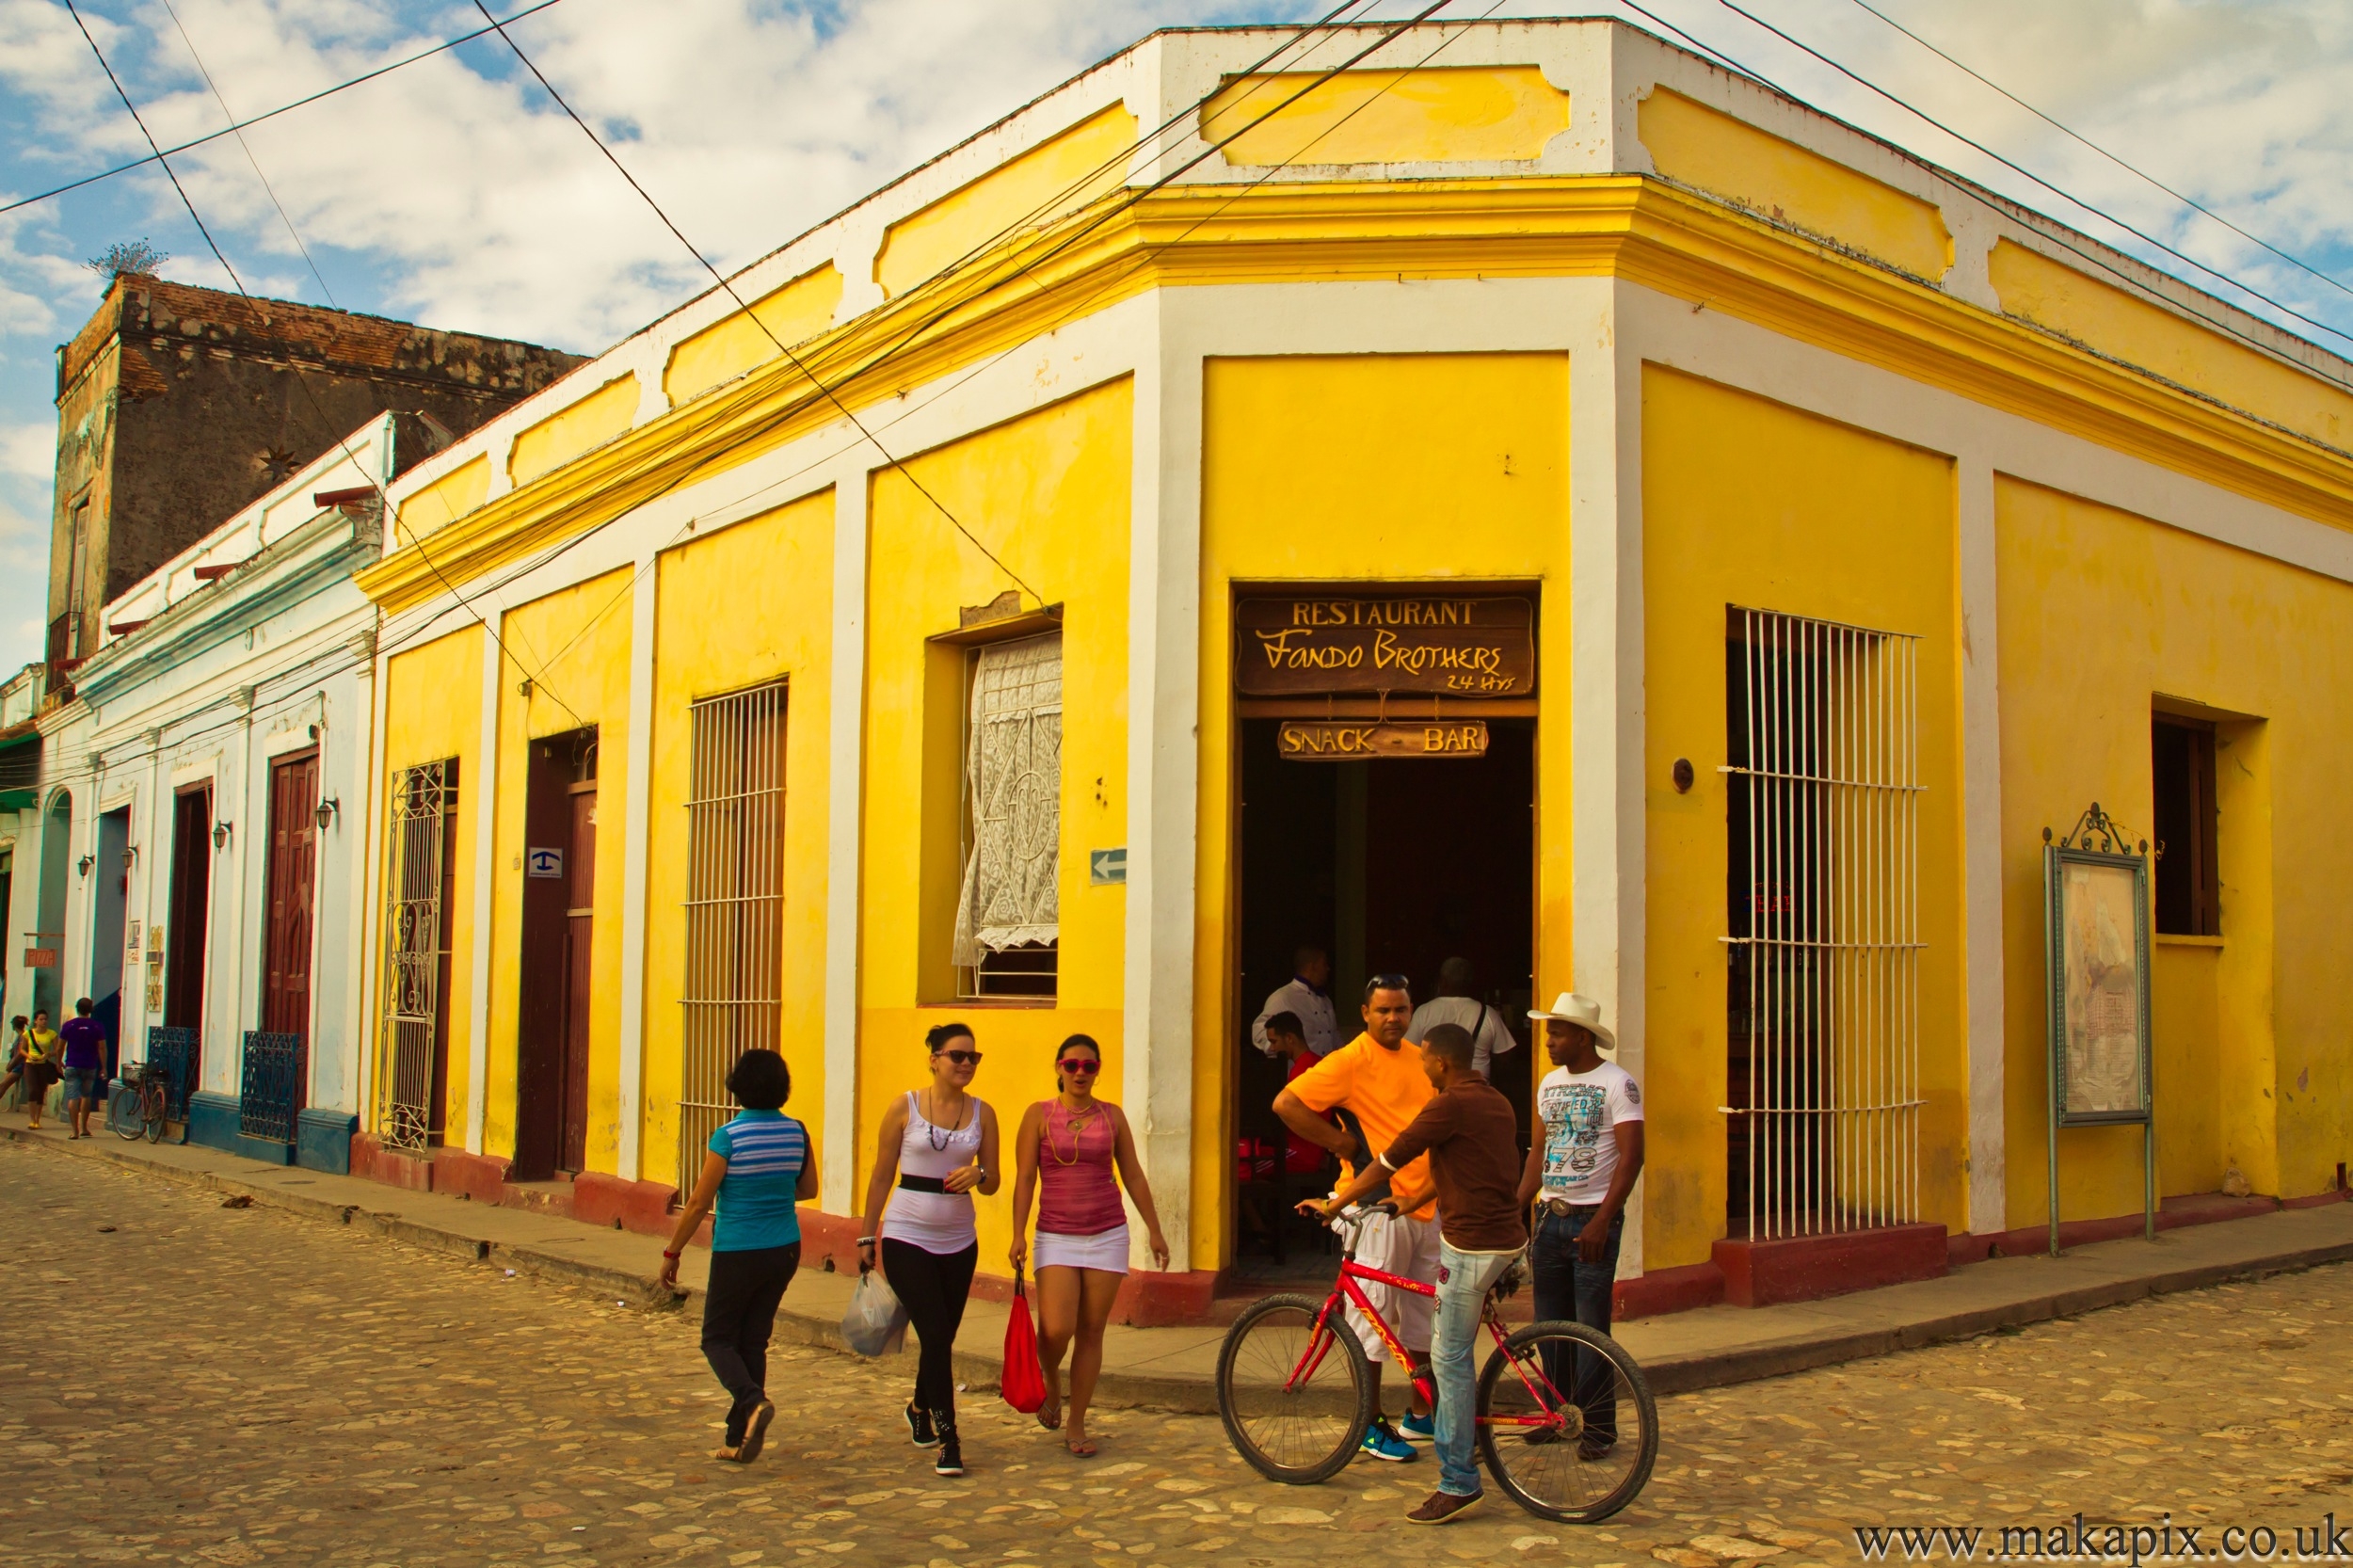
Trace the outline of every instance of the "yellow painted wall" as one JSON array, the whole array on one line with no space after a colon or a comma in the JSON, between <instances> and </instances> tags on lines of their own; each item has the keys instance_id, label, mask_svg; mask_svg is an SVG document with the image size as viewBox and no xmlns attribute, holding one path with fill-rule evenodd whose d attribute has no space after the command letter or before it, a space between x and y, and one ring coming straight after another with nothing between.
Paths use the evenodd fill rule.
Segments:
<instances>
[{"instance_id":1,"label":"yellow painted wall","mask_svg":"<svg viewBox=\"0 0 2353 1568\"><path fill-rule=\"evenodd\" d=\"M781 1048L793 1076L792 1112L806 1124L823 1160L824 958L833 501L830 490L775 509L663 553L657 569L645 968L643 1177L669 1181L677 1165L689 832L691 702L784 677L787 686ZM752 582L776 584L776 592L745 593Z\"/></svg>"},{"instance_id":2,"label":"yellow painted wall","mask_svg":"<svg viewBox=\"0 0 2353 1568\"><path fill-rule=\"evenodd\" d=\"M475 849L475 805L482 783L480 757L483 634L470 627L392 655L387 660L385 700L385 774L377 799L390 800L395 778L407 768L453 757L459 762L454 874L441 894L452 912L446 1121L450 1146L463 1143L470 1089ZM383 887L391 887L390 837L379 822L377 853L385 857ZM380 1033L380 1011L371 1007L367 1015Z\"/></svg>"},{"instance_id":3,"label":"yellow painted wall","mask_svg":"<svg viewBox=\"0 0 2353 1568\"><path fill-rule=\"evenodd\" d=\"M1059 993L1055 1005L958 1002L937 990L948 929L923 913L952 906L953 855L926 855L923 804L960 768L952 728L962 683L933 679L958 656L924 639L957 627L959 607L990 603L1009 583L901 472L877 472L871 493L857 1108L857 1194L872 1167L872 1131L890 1100L928 1081L923 1032L951 1017L970 1022L986 1060L973 1089L996 1107L1008 1140L1026 1106L1052 1093L1052 1050L1070 1032L1092 1033L1104 1048L1108 1095L1120 1083L1127 890L1088 886L1087 850L1124 844L1127 822L1128 566L1133 414L1131 384L1125 378L906 461L924 488L1064 614ZM980 1200L983 1271L1004 1273L1011 1180L996 1196Z\"/></svg>"},{"instance_id":4,"label":"yellow painted wall","mask_svg":"<svg viewBox=\"0 0 2353 1568\"><path fill-rule=\"evenodd\" d=\"M1223 156L1234 166L1534 160L1569 123L1569 94L1550 85L1534 65L1343 72L1333 76L1308 71L1231 78L1201 109L1203 140L1226 144Z\"/></svg>"},{"instance_id":5,"label":"yellow painted wall","mask_svg":"<svg viewBox=\"0 0 2353 1568\"><path fill-rule=\"evenodd\" d=\"M489 458L487 454L466 461L430 484L402 499L397 511L398 544L408 544L437 530L448 522L479 507L487 498L490 475Z\"/></svg>"},{"instance_id":6,"label":"yellow painted wall","mask_svg":"<svg viewBox=\"0 0 2353 1568\"><path fill-rule=\"evenodd\" d=\"M2337 1162L2353 1157L2345 1104L2353 1090L2353 1040L2348 1039L2342 888L2353 874L2353 848L2339 830L2341 779L2353 761L2353 587L2051 489L2003 478L1996 488L2001 678L2010 1224L2034 1224L2047 1219L2041 828L2063 833L2095 798L2138 836L2151 831L2151 702L2159 696L2248 717L2218 724L2216 768L2222 945L2207 953L2159 944L2153 968L2154 1036L2161 1170L2167 1192L2211 1190L2221 1169L2239 1168L2257 1192L2309 1196L2333 1183ZM2062 1212L2070 1220L2137 1212L2141 1203L2138 1129L2089 1128L2061 1133ZM2197 994L2197 970L2212 967L2212 1004ZM2212 1096L2211 1119L2187 1102ZM2196 1040L2211 1004L2210 1034Z\"/></svg>"},{"instance_id":7,"label":"yellow painted wall","mask_svg":"<svg viewBox=\"0 0 2353 1568\"><path fill-rule=\"evenodd\" d=\"M1952 240L1936 205L1666 88L1657 87L1639 107L1639 131L1658 172L1884 261L1929 280L1940 279L1953 263Z\"/></svg>"},{"instance_id":8,"label":"yellow painted wall","mask_svg":"<svg viewBox=\"0 0 2353 1568\"><path fill-rule=\"evenodd\" d=\"M888 227L875 259L873 277L890 297L900 296L1015 225L1036 226L1084 205L1125 183L1127 155L1137 139L1138 123L1123 105L1113 104Z\"/></svg>"},{"instance_id":9,"label":"yellow painted wall","mask_svg":"<svg viewBox=\"0 0 2353 1568\"><path fill-rule=\"evenodd\" d=\"M508 466L511 482L520 486L565 464L632 428L640 399L635 375L630 372L606 383L564 408L518 433L510 445Z\"/></svg>"},{"instance_id":10,"label":"yellow painted wall","mask_svg":"<svg viewBox=\"0 0 2353 1568\"><path fill-rule=\"evenodd\" d=\"M663 379L665 395L675 407L758 365L779 357L778 342L791 348L830 328L843 291L843 277L830 261L822 267L794 280L753 301L747 310L735 312L680 341L671 351Z\"/></svg>"},{"instance_id":11,"label":"yellow painted wall","mask_svg":"<svg viewBox=\"0 0 2353 1568\"><path fill-rule=\"evenodd\" d=\"M530 742L537 738L596 725L599 747L593 974L591 984L587 1167L606 1174L616 1170L618 1143L618 1052L631 632L632 571L623 568L513 609L504 616L500 633L509 654L499 675L497 797L494 818L488 1065L485 1152L511 1157L516 1136L520 923ZM529 696L517 690L527 675L536 681Z\"/></svg>"},{"instance_id":12,"label":"yellow painted wall","mask_svg":"<svg viewBox=\"0 0 2353 1568\"><path fill-rule=\"evenodd\" d=\"M2353 447L2353 396L2319 378L2005 238L1996 244L1989 260L1990 276L2004 311L2052 328L2098 351L2343 450Z\"/></svg>"},{"instance_id":13,"label":"yellow painted wall","mask_svg":"<svg viewBox=\"0 0 2353 1568\"><path fill-rule=\"evenodd\" d=\"M1204 364L1200 759L1196 913L1193 1267L1214 1268L1230 1257L1233 1077L1240 1002L1233 993L1239 929L1239 831L1230 648L1233 584L1238 581L1540 579L1537 765L1538 818L1536 990L1545 996L1575 984L1570 874L1569 628L1569 361L1564 354L1216 358Z\"/></svg>"},{"instance_id":14,"label":"yellow painted wall","mask_svg":"<svg viewBox=\"0 0 2353 1568\"><path fill-rule=\"evenodd\" d=\"M1961 838L1954 487L1949 460L1654 365L1644 366L1642 420L1647 947L1645 1265L1652 1270L1703 1262L1726 1227L1727 953L1727 806L1726 607L1765 609L1918 637L1918 888L1921 1130L1921 1219L1966 1229L1966 1030L1961 981ZM1677 795L1671 774L1678 757L1693 761L1696 784Z\"/></svg>"}]
</instances>

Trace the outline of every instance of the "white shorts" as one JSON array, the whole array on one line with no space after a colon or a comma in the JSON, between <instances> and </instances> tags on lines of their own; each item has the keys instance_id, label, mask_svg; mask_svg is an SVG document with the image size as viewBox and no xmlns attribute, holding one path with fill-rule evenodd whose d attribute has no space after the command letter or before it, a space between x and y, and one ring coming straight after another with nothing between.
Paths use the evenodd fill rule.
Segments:
<instances>
[{"instance_id":1,"label":"white shorts","mask_svg":"<svg viewBox=\"0 0 2353 1568\"><path fill-rule=\"evenodd\" d=\"M1129 1232L1125 1223L1094 1235L1075 1236L1039 1230L1036 1234L1032 1267L1037 1270L1059 1266L1126 1274L1129 1268Z\"/></svg>"},{"instance_id":2,"label":"white shorts","mask_svg":"<svg viewBox=\"0 0 2353 1568\"><path fill-rule=\"evenodd\" d=\"M1439 1268L1440 1228L1436 1219L1423 1221L1374 1212L1363 1223L1355 1260L1362 1265L1434 1286ZM1431 1348L1436 1303L1433 1298L1366 1281L1355 1282L1409 1352L1427 1353ZM1367 1318L1351 1303L1346 1316L1369 1361L1380 1363L1387 1359L1387 1349Z\"/></svg>"}]
</instances>

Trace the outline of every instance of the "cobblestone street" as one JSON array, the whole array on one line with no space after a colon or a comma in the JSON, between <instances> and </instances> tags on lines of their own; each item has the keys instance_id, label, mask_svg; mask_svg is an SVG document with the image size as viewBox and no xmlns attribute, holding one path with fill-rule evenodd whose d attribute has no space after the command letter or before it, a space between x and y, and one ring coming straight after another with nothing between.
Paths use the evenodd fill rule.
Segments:
<instances>
[{"instance_id":1,"label":"cobblestone street","mask_svg":"<svg viewBox=\"0 0 2353 1568\"><path fill-rule=\"evenodd\" d=\"M1011 1562L1368 1564L1379 1558L1677 1564L1851 1560L1856 1525L2116 1522L2300 1525L2353 1511L2353 1314L2343 1267L2185 1294L2014 1334L1661 1401L1663 1445L1654 1482L1636 1507L1602 1527L1577 1530L1532 1520L1495 1495L1481 1516L1441 1531L1402 1532L1401 1512L1434 1485L1435 1464L1353 1467L1336 1483L1297 1491L1263 1483L1232 1457L1214 1418L1105 1411L1099 1458L1079 1463L986 1391L966 1397L968 1478L940 1481L906 1442L896 1414L911 1368L780 1345L770 1376L780 1414L766 1456L748 1471L708 1460L724 1405L696 1350L693 1321L420 1250L106 1165L0 1144L0 1180L13 1222L0 1244L0 1444L12 1478L0 1501L0 1561L29 1562L643 1563L681 1558L733 1566L836 1559L883 1568Z\"/></svg>"}]
</instances>

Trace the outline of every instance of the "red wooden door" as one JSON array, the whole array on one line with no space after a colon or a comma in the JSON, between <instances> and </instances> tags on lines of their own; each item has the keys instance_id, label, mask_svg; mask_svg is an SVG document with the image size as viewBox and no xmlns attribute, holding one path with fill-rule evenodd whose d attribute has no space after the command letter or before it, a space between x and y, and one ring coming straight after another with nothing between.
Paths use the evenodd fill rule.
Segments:
<instances>
[{"instance_id":1,"label":"red wooden door","mask_svg":"<svg viewBox=\"0 0 2353 1568\"><path fill-rule=\"evenodd\" d=\"M310 1019L312 908L315 869L318 755L313 751L277 761L271 771L269 838L266 873L265 985L263 1012L264 1031L306 1035Z\"/></svg>"},{"instance_id":2,"label":"red wooden door","mask_svg":"<svg viewBox=\"0 0 2353 1568\"><path fill-rule=\"evenodd\" d=\"M567 905L561 1084L561 1121L558 1161L560 1168L576 1172L585 1169L585 1143L588 1116L589 1052L594 937L594 894L597 786L593 781L570 785L568 846L566 862Z\"/></svg>"}]
</instances>

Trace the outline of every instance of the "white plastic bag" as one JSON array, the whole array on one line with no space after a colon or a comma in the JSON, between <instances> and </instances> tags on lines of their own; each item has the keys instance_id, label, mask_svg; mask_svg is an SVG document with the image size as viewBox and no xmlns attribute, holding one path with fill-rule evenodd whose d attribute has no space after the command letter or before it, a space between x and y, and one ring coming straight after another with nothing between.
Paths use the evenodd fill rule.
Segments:
<instances>
[{"instance_id":1,"label":"white plastic bag","mask_svg":"<svg viewBox=\"0 0 2353 1568\"><path fill-rule=\"evenodd\" d=\"M874 1357L895 1353L901 1349L908 1324L908 1313L877 1270L861 1274L840 1324L841 1334L848 1346L860 1356Z\"/></svg>"}]
</instances>

